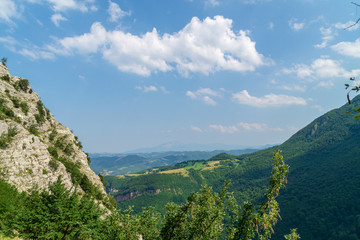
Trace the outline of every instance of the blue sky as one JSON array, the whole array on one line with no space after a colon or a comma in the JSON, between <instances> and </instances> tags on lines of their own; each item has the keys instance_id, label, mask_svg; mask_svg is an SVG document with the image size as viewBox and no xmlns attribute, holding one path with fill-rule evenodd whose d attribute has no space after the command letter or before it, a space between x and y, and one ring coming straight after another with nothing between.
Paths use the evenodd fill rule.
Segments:
<instances>
[{"instance_id":1,"label":"blue sky","mask_svg":"<svg viewBox=\"0 0 360 240\"><path fill-rule=\"evenodd\" d=\"M216 143L251 146L280 143L327 111L341 106L347 101L344 86L348 79L359 75L360 42L358 26L343 30L359 19L360 11L351 1L301 0L155 0L111 0L0 0L0 57L7 57L10 74L28 79L33 88L41 97L45 105L63 125L68 126L80 138L87 152L120 152L172 142L188 144L209 144Z\"/></svg>"}]
</instances>

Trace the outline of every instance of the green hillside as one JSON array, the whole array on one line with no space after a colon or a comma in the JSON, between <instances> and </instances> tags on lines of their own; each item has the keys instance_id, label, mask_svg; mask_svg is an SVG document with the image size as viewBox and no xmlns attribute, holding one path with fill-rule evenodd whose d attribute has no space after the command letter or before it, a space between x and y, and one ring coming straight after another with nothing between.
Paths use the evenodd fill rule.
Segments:
<instances>
[{"instance_id":1,"label":"green hillside","mask_svg":"<svg viewBox=\"0 0 360 240\"><path fill-rule=\"evenodd\" d=\"M231 189L239 203L248 200L257 201L262 200L271 171L271 155L277 149L281 149L286 161L290 166L290 172L286 189L281 192L279 199L282 219L275 228L275 239L283 239L283 235L292 227L297 227L302 239L360 239L360 231L360 121L354 119L354 114L346 114L347 111L360 107L360 97L356 97L351 104L331 111L318 118L297 133L284 143L279 146L244 155L236 156L221 154L206 161L190 161L160 168L150 169L146 172L139 174L115 176L107 176L106 179L109 183L107 189L118 201L118 206L122 208L133 204L136 211L145 206L155 206L159 211L163 211L164 202L173 201L179 203L185 200L190 192L200 189L201 184L211 185L217 192L227 179L232 179Z\"/></svg>"}]
</instances>

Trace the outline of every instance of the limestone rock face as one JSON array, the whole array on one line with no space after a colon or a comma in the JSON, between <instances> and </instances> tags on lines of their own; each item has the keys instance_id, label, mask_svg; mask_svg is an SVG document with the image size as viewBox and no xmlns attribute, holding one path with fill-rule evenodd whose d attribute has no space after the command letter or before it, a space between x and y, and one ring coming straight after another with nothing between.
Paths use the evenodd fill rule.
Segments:
<instances>
[{"instance_id":1,"label":"limestone rock face","mask_svg":"<svg viewBox=\"0 0 360 240\"><path fill-rule=\"evenodd\" d=\"M36 186L41 189L47 189L49 183L54 182L60 177L65 185L69 189L75 185L78 185L77 190L81 192L94 192L105 195L105 189L99 177L89 167L87 155L81 149L81 144L71 131L66 127L60 124L43 104L40 98L31 88L26 79L11 76L6 66L0 63L0 177L4 179L14 186L20 191L27 191Z\"/></svg>"}]
</instances>

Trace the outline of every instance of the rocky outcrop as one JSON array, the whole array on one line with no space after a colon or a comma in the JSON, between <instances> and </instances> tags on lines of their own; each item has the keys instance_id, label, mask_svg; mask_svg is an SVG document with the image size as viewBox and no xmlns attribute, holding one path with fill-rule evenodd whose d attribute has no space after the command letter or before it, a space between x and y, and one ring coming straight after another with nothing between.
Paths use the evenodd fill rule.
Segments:
<instances>
[{"instance_id":1,"label":"rocky outcrop","mask_svg":"<svg viewBox=\"0 0 360 240\"><path fill-rule=\"evenodd\" d=\"M20 191L27 191L35 186L41 189L47 188L50 183L55 181L60 177L67 188L71 189L76 183L78 191L88 193L92 195L98 195L97 199L101 199L101 195L106 195L104 187L99 177L89 167L87 154L82 151L81 143L68 128L60 124L43 104L39 96L31 89L28 80L18 77L11 76L6 66L0 63L0 176L13 185Z\"/></svg>"}]
</instances>

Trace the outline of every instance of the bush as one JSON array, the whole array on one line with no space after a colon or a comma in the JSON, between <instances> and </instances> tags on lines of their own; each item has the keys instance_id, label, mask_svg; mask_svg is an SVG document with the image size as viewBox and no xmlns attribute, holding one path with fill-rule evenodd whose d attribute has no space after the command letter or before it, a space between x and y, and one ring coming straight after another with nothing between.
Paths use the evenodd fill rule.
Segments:
<instances>
[{"instance_id":1,"label":"bush","mask_svg":"<svg viewBox=\"0 0 360 240\"><path fill-rule=\"evenodd\" d=\"M30 85L29 86L29 81L26 79L21 79L17 81L14 86L16 88L14 89L21 90L26 93L27 93L27 91Z\"/></svg>"},{"instance_id":2,"label":"bush","mask_svg":"<svg viewBox=\"0 0 360 240\"><path fill-rule=\"evenodd\" d=\"M1 76L0 79L1 79L7 82L10 82L10 76L8 75L3 75L5 76Z\"/></svg>"},{"instance_id":3,"label":"bush","mask_svg":"<svg viewBox=\"0 0 360 240\"><path fill-rule=\"evenodd\" d=\"M55 129L53 129L50 134L49 137L50 142L52 142L54 140L58 133L57 132Z\"/></svg>"},{"instance_id":4,"label":"bush","mask_svg":"<svg viewBox=\"0 0 360 240\"><path fill-rule=\"evenodd\" d=\"M27 115L29 111L29 107L26 102L21 102L20 105L20 107L24 114Z\"/></svg>"},{"instance_id":5,"label":"bush","mask_svg":"<svg viewBox=\"0 0 360 240\"><path fill-rule=\"evenodd\" d=\"M49 166L55 171L58 169L59 163L58 161L52 158L49 162Z\"/></svg>"},{"instance_id":6,"label":"bush","mask_svg":"<svg viewBox=\"0 0 360 240\"><path fill-rule=\"evenodd\" d=\"M0 148L4 149L5 148L12 142L14 136L18 133L16 128L14 126L12 129L12 127L8 129L8 133L3 133L0 137Z\"/></svg>"},{"instance_id":7,"label":"bush","mask_svg":"<svg viewBox=\"0 0 360 240\"><path fill-rule=\"evenodd\" d=\"M34 124L30 126L28 130L29 130L30 133L36 136L40 135L39 134L39 131L37 126L38 125Z\"/></svg>"}]
</instances>

